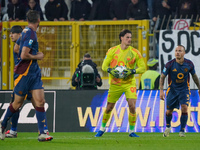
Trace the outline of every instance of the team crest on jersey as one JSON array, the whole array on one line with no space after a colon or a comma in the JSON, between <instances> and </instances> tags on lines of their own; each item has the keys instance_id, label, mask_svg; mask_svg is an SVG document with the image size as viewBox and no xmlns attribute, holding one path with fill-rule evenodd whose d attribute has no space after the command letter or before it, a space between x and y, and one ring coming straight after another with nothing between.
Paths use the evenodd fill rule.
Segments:
<instances>
[{"instance_id":1,"label":"team crest on jersey","mask_svg":"<svg viewBox=\"0 0 200 150\"><path fill-rule=\"evenodd\" d=\"M33 41L31 38L29 41L29 45L32 45Z\"/></svg>"},{"instance_id":2,"label":"team crest on jersey","mask_svg":"<svg viewBox=\"0 0 200 150\"><path fill-rule=\"evenodd\" d=\"M184 71L187 72L188 72L188 68L185 68Z\"/></svg>"}]
</instances>

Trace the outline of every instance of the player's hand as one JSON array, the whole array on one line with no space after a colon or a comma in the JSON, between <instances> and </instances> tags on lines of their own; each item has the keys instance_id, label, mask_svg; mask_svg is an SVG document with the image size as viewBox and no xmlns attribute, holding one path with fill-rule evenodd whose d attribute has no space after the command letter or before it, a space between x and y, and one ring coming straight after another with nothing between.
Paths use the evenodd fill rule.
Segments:
<instances>
[{"instance_id":1,"label":"player's hand","mask_svg":"<svg viewBox=\"0 0 200 150\"><path fill-rule=\"evenodd\" d=\"M119 78L119 71L114 69L117 67L118 67L118 65L113 68L108 68L107 72L114 76L115 78Z\"/></svg>"},{"instance_id":2,"label":"player's hand","mask_svg":"<svg viewBox=\"0 0 200 150\"><path fill-rule=\"evenodd\" d=\"M75 82L79 82L80 80L80 79L76 77L75 80Z\"/></svg>"},{"instance_id":3,"label":"player's hand","mask_svg":"<svg viewBox=\"0 0 200 150\"><path fill-rule=\"evenodd\" d=\"M165 99L165 95L163 90L160 90L160 99L163 100Z\"/></svg>"},{"instance_id":4,"label":"player's hand","mask_svg":"<svg viewBox=\"0 0 200 150\"><path fill-rule=\"evenodd\" d=\"M101 80L99 77L96 77L96 81L98 84Z\"/></svg>"},{"instance_id":5,"label":"player's hand","mask_svg":"<svg viewBox=\"0 0 200 150\"><path fill-rule=\"evenodd\" d=\"M42 52L38 52L37 55L38 60L42 60L44 58L44 54Z\"/></svg>"},{"instance_id":6,"label":"player's hand","mask_svg":"<svg viewBox=\"0 0 200 150\"><path fill-rule=\"evenodd\" d=\"M131 69L127 68L126 66L127 70L126 68L123 72L124 72L124 79L125 79L129 76L136 73L136 70L135 69Z\"/></svg>"}]
</instances>

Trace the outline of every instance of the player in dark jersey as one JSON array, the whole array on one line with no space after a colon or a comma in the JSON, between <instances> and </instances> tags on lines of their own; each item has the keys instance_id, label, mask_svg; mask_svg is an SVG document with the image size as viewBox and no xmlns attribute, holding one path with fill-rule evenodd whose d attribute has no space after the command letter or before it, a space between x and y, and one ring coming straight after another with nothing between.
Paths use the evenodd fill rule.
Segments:
<instances>
[{"instance_id":1,"label":"player in dark jersey","mask_svg":"<svg viewBox=\"0 0 200 150\"><path fill-rule=\"evenodd\" d=\"M166 63L165 67L161 75L160 82L160 97L163 101L165 99L165 95L163 91L164 81L166 76L168 75L168 88L166 94L167 107L166 116L166 128L163 134L164 137L168 137L170 132L171 128L172 113L174 109L175 108L179 109L180 104L181 106L181 112L182 112L180 120L181 124L181 126L179 134L180 137L185 137L185 132L184 132L188 117L188 106L190 98L190 89L189 82L190 78L189 73L190 73L195 83L199 90L199 96L200 94L200 85L199 80L195 72L194 64L191 60L184 58L185 52L185 47L181 45L178 45L175 50L175 58Z\"/></svg>"},{"instance_id":2,"label":"player in dark jersey","mask_svg":"<svg viewBox=\"0 0 200 150\"><path fill-rule=\"evenodd\" d=\"M18 25L16 25L12 27L10 31L10 35L12 42L16 43L14 45L13 52L14 60L14 64L16 65L20 59L19 55L19 51L21 38L22 27ZM14 113L11 119L11 129L7 131L6 130L5 136L8 138L17 138L17 127L19 116L19 111L15 112L17 113ZM24 98L30 101L33 102L32 95L30 92L26 95L26 98ZM45 133L49 134L47 123L45 120L45 125L44 129ZM11 95L11 104L14 100L14 91ZM35 108L34 102L33 105Z\"/></svg>"},{"instance_id":3,"label":"player in dark jersey","mask_svg":"<svg viewBox=\"0 0 200 150\"><path fill-rule=\"evenodd\" d=\"M31 92L35 106L36 113L36 117L38 121L39 134L38 139L40 141L49 141L53 139L53 137L48 135L44 131L46 116L45 110L44 107L45 102L44 95L44 91L43 84L41 80L41 71L37 62L37 60L42 60L44 56L43 52L38 52L38 44L36 32L37 28L39 25L40 20L40 16L38 12L33 10L31 10L27 12L28 27L23 30L20 45L19 53L20 59L17 63L14 70L14 79L15 77L14 86L15 86L14 91L15 95L14 102L10 104L3 120L0 124L0 139L4 139L5 137L5 131L7 124L7 122L12 115L20 108L23 103L25 97L28 92Z\"/></svg>"},{"instance_id":4,"label":"player in dark jersey","mask_svg":"<svg viewBox=\"0 0 200 150\"><path fill-rule=\"evenodd\" d=\"M10 37L13 43L14 42L15 44L13 50L14 61L15 65L19 59L18 60L19 56L18 55L19 49L20 39L19 41L21 34L22 30L23 30L21 26L15 25L17 26L13 26L10 31ZM17 113L14 113L11 119L12 125L11 124L11 129L6 132L6 137L15 138L17 137L17 124L19 116L19 111L15 112ZM13 97L14 94L12 94L11 97L12 97L11 102L12 103L14 99L14 95Z\"/></svg>"}]
</instances>

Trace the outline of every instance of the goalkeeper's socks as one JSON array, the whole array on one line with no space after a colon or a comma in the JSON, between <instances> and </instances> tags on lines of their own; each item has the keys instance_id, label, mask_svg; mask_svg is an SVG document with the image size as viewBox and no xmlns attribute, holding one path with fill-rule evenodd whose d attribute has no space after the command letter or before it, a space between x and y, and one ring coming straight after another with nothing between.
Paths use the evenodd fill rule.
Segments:
<instances>
[{"instance_id":1,"label":"goalkeeper's socks","mask_svg":"<svg viewBox=\"0 0 200 150\"><path fill-rule=\"evenodd\" d=\"M129 134L134 133L134 130L129 130Z\"/></svg>"},{"instance_id":2,"label":"goalkeeper's socks","mask_svg":"<svg viewBox=\"0 0 200 150\"><path fill-rule=\"evenodd\" d=\"M19 111L18 111L14 113L11 119L11 124L12 122L11 129L13 131L17 131L17 127L19 116Z\"/></svg>"},{"instance_id":3,"label":"goalkeeper's socks","mask_svg":"<svg viewBox=\"0 0 200 150\"><path fill-rule=\"evenodd\" d=\"M134 113L129 112L129 120L128 118L129 122L129 130L132 130L133 131L135 127L136 119L136 113L132 114Z\"/></svg>"},{"instance_id":4,"label":"goalkeeper's socks","mask_svg":"<svg viewBox=\"0 0 200 150\"><path fill-rule=\"evenodd\" d=\"M180 120L181 124L181 128L180 131L183 132L184 132L185 128L188 118L188 113L182 113Z\"/></svg>"},{"instance_id":5,"label":"goalkeeper's socks","mask_svg":"<svg viewBox=\"0 0 200 150\"><path fill-rule=\"evenodd\" d=\"M7 110L7 111L4 118L2 122L2 127L5 129L7 126L7 122L12 116L16 111L13 107L12 104L13 103L11 103Z\"/></svg>"},{"instance_id":6,"label":"goalkeeper's socks","mask_svg":"<svg viewBox=\"0 0 200 150\"><path fill-rule=\"evenodd\" d=\"M169 127L167 128L171 127L172 113L171 115L167 115L166 113L166 127Z\"/></svg>"},{"instance_id":7,"label":"goalkeeper's socks","mask_svg":"<svg viewBox=\"0 0 200 150\"><path fill-rule=\"evenodd\" d=\"M105 127L102 127L101 125L100 129L101 131L105 131Z\"/></svg>"},{"instance_id":8,"label":"goalkeeper's socks","mask_svg":"<svg viewBox=\"0 0 200 150\"><path fill-rule=\"evenodd\" d=\"M44 107L37 107L35 108L36 112L36 116L38 123L38 127L40 134L44 134L44 129L46 117L45 118L46 115Z\"/></svg>"},{"instance_id":9,"label":"goalkeeper's socks","mask_svg":"<svg viewBox=\"0 0 200 150\"><path fill-rule=\"evenodd\" d=\"M104 112L103 117L102 123L102 127L105 127L107 122L108 122L109 118L110 118L111 112L108 113Z\"/></svg>"}]
</instances>

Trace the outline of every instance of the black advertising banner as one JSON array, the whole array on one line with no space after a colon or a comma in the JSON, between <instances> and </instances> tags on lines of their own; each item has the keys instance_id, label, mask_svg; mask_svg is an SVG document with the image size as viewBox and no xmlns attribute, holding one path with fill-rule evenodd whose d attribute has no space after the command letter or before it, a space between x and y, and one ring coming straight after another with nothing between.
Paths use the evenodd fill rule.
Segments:
<instances>
[{"instance_id":1,"label":"black advertising banner","mask_svg":"<svg viewBox=\"0 0 200 150\"><path fill-rule=\"evenodd\" d=\"M37 125L37 121L34 107L32 105L31 101L25 100L23 105L20 109L20 117L19 117L17 130L21 132L21 131L26 132L37 132L38 130ZM56 92L54 91L45 91L45 97L46 99L45 108L47 116L48 126L50 132L56 131L55 130L55 106L56 98L55 96ZM7 109L10 104L11 96L12 91L0 91L0 120L3 120L3 118L5 115ZM8 125L7 129L10 129L10 123L8 123Z\"/></svg>"},{"instance_id":2,"label":"black advertising banner","mask_svg":"<svg viewBox=\"0 0 200 150\"><path fill-rule=\"evenodd\" d=\"M100 128L104 110L105 111L107 102L108 92L107 90L87 90L83 91L69 90L58 90L56 91L45 91L45 97L46 101L45 106L49 130L51 132L97 132ZM135 132L163 132L166 124L165 119L165 115L166 107L164 101L160 99L159 94L159 90L137 90L136 114L137 118L135 128ZM116 103L111 114L111 116L107 124L106 132L128 132L129 128L128 118L129 110L125 95L123 94ZM198 90L191 90L190 102L188 108L188 119L187 124L185 128L186 132L200 132L200 99L198 94ZM35 110L30 102L26 100L20 111L18 130L20 132L37 132L37 122L35 114ZM9 105L11 91L0 91L0 120L2 120L5 114L6 110ZM179 132L180 128L180 122L181 110L175 109L173 113L173 118L171 123L172 127L172 132Z\"/></svg>"},{"instance_id":3,"label":"black advertising banner","mask_svg":"<svg viewBox=\"0 0 200 150\"><path fill-rule=\"evenodd\" d=\"M56 114L56 132L76 132L89 131L89 129L90 125L87 126L86 123L90 124L90 120L89 118L93 118L94 111L97 109L95 108L100 106L103 101L104 97L104 95L108 95L106 90L84 90L86 91L81 90L79 91L57 91L57 95ZM85 113L87 108L91 109L88 116ZM96 107L92 107L91 106L94 101Z\"/></svg>"}]
</instances>

